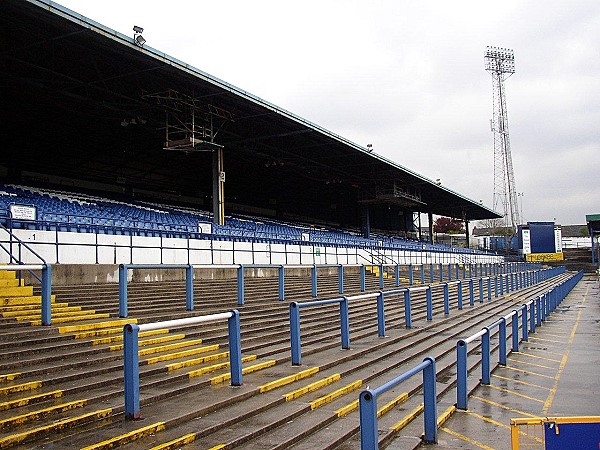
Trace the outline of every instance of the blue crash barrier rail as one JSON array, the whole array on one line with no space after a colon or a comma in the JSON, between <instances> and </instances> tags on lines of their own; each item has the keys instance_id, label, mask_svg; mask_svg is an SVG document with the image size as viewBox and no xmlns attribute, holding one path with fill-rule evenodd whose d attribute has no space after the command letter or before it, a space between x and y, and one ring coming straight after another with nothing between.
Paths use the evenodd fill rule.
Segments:
<instances>
[{"instance_id":1,"label":"blue crash barrier rail","mask_svg":"<svg viewBox=\"0 0 600 450\"><path fill-rule=\"evenodd\" d=\"M242 386L242 369L240 323L240 318L238 310L232 310L228 312L182 319L137 325L133 323L124 326L124 381L125 413L126 419L140 419L140 382L138 344L139 332L211 322L224 320L228 320L229 349L231 386Z\"/></svg>"},{"instance_id":2,"label":"blue crash barrier rail","mask_svg":"<svg viewBox=\"0 0 600 450\"><path fill-rule=\"evenodd\" d=\"M367 389L361 392L359 399L361 443L361 450L378 450L377 401L378 396L391 389L413 376L422 372L423 376L424 420L424 443L437 443L437 433L436 372L435 359L432 357L426 357L422 363L375 389Z\"/></svg>"},{"instance_id":3,"label":"blue crash barrier rail","mask_svg":"<svg viewBox=\"0 0 600 450\"><path fill-rule=\"evenodd\" d=\"M491 349L490 340L492 330L498 327L499 348L498 363L506 366L507 350L507 323L510 319L512 330L511 339L512 343L511 352L518 352L520 341L528 341L528 335L535 332L536 326L541 325L548 315L553 312L583 276L583 270L568 279L560 283L545 293L527 301L507 315L502 317L471 336L459 340L456 345L457 363L457 408L466 410L468 405L468 391L467 384L468 372L467 365L468 347L471 342L481 338L481 383L485 385L490 384L491 369ZM563 267L541 271L536 277L543 279L549 278L548 274L558 275L565 272ZM521 339L519 339L519 313L521 320Z\"/></svg>"}]
</instances>

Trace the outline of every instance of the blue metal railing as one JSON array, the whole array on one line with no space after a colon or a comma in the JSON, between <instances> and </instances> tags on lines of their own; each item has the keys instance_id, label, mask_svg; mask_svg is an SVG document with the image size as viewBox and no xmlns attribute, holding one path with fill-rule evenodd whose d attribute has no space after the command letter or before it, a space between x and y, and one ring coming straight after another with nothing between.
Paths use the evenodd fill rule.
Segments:
<instances>
[{"instance_id":1,"label":"blue metal railing","mask_svg":"<svg viewBox=\"0 0 600 450\"><path fill-rule=\"evenodd\" d=\"M140 419L140 383L138 343L139 332L146 331L225 320L228 320L228 333L231 386L242 386L242 366L241 349L240 318L238 310L232 310L228 312L189 318L138 325L133 323L124 326L124 381L125 413L126 419Z\"/></svg>"},{"instance_id":2,"label":"blue metal railing","mask_svg":"<svg viewBox=\"0 0 600 450\"><path fill-rule=\"evenodd\" d=\"M437 407L436 370L435 359L432 357L426 357L422 363L375 389L367 389L361 392L359 399L361 443L361 450L378 450L377 401L378 396L391 389L413 376L422 372L423 376L424 420L424 443L437 443Z\"/></svg>"},{"instance_id":3,"label":"blue metal railing","mask_svg":"<svg viewBox=\"0 0 600 450\"><path fill-rule=\"evenodd\" d=\"M490 360L491 350L490 339L492 330L498 327L499 345L498 363L505 366L508 353L506 344L507 338L506 328L508 319L511 321L512 331L512 352L519 352L519 342L528 340L529 333L534 333L537 326L541 325L548 315L553 312L583 276L583 270L568 279L563 281L545 293L524 303L509 314L495 321L478 332L464 339L460 339L456 344L457 362L457 408L466 410L468 399L467 385L468 371L467 366L468 344L481 338L481 368L482 372L481 383L485 385L490 384L491 366ZM564 273L564 267L539 271L534 280L536 282ZM519 312L521 319L521 338L519 341Z\"/></svg>"}]
</instances>

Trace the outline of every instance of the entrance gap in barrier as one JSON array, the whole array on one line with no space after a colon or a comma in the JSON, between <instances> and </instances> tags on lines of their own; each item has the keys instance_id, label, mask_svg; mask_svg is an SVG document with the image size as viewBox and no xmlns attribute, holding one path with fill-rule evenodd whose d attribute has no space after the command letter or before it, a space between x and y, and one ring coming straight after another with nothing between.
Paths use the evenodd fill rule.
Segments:
<instances>
[{"instance_id":1,"label":"entrance gap in barrier","mask_svg":"<svg viewBox=\"0 0 600 450\"><path fill-rule=\"evenodd\" d=\"M138 342L139 332L189 325L218 321L226 319L228 323L231 386L242 386L241 340L239 311L232 310L228 312L196 317L138 325L132 323L124 326L124 380L125 414L126 419L140 419L140 384Z\"/></svg>"},{"instance_id":2,"label":"entrance gap in barrier","mask_svg":"<svg viewBox=\"0 0 600 450\"><path fill-rule=\"evenodd\" d=\"M423 373L424 418L424 443L437 443L437 433L436 372L435 359L432 357L426 357L422 363L379 387L374 389L367 389L361 392L359 399L361 443L361 450L378 450L377 401L378 396L391 389L413 376L421 372Z\"/></svg>"}]
</instances>

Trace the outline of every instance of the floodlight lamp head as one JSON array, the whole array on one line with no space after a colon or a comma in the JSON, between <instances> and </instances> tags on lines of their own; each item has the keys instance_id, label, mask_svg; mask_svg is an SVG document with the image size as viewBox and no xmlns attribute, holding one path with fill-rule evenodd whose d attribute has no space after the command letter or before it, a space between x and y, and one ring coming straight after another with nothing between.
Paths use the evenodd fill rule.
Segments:
<instances>
[{"instance_id":1,"label":"floodlight lamp head","mask_svg":"<svg viewBox=\"0 0 600 450\"><path fill-rule=\"evenodd\" d=\"M134 40L137 45L141 47L143 47L143 46L146 42L145 38L140 34L140 35L135 36Z\"/></svg>"},{"instance_id":2,"label":"floodlight lamp head","mask_svg":"<svg viewBox=\"0 0 600 450\"><path fill-rule=\"evenodd\" d=\"M143 28L136 25L134 25L133 30L134 32L139 34L143 33L144 29Z\"/></svg>"}]
</instances>

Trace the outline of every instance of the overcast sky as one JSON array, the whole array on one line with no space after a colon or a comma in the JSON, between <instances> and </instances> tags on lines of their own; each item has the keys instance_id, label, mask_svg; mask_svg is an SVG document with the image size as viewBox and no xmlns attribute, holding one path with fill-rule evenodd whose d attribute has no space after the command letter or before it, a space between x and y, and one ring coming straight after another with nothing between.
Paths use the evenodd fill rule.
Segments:
<instances>
[{"instance_id":1,"label":"overcast sky","mask_svg":"<svg viewBox=\"0 0 600 450\"><path fill-rule=\"evenodd\" d=\"M492 115L492 78L484 69L484 53L487 45L515 49L516 73L505 81L510 135L516 186L525 221L555 220L563 224L585 224L585 214L600 213L600 0L591 0L417 1L302 0L297 2L252 0L186 1L61 0L57 2L124 34L132 35L133 24L143 26L147 45L171 55L364 146L372 144L375 152L473 199L491 207L493 194L493 138L489 122Z\"/></svg>"}]
</instances>

